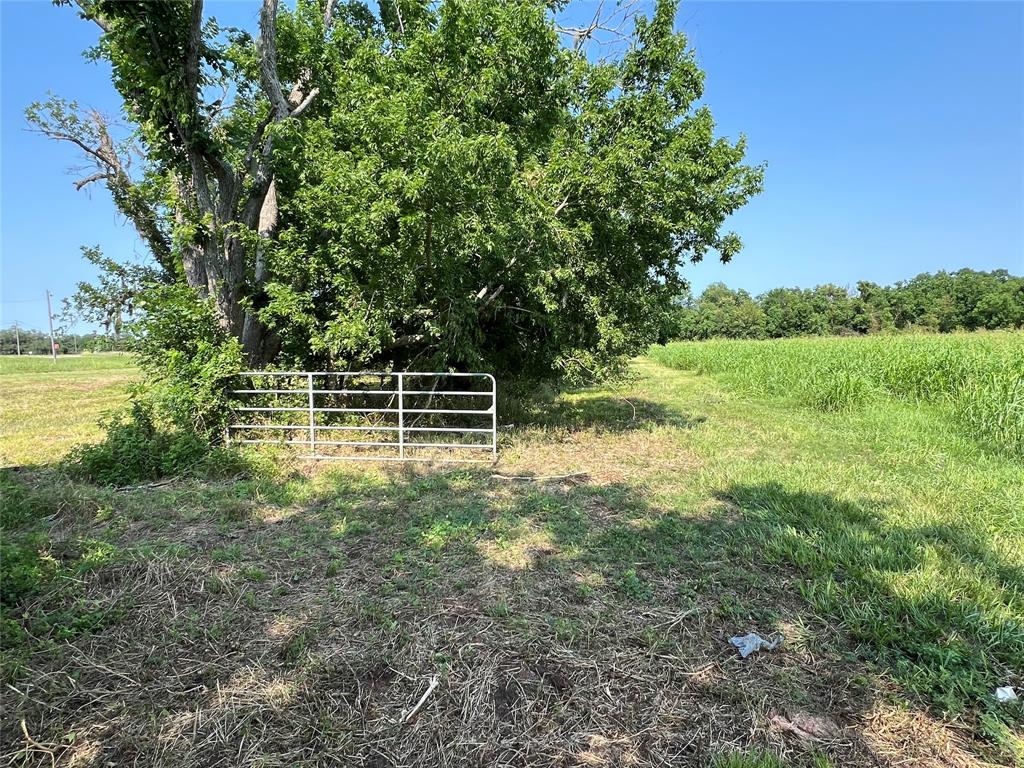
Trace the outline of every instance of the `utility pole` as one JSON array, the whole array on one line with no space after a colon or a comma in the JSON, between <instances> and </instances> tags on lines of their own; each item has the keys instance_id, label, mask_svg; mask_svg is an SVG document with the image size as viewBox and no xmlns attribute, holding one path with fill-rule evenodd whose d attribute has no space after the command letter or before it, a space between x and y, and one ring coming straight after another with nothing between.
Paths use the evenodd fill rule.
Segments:
<instances>
[{"instance_id":1,"label":"utility pole","mask_svg":"<svg viewBox=\"0 0 1024 768\"><path fill-rule=\"evenodd\" d=\"M19 332L18 323L16 320L14 323L14 327L16 343L16 354L20 357L20 337Z\"/></svg>"},{"instance_id":2,"label":"utility pole","mask_svg":"<svg viewBox=\"0 0 1024 768\"><path fill-rule=\"evenodd\" d=\"M57 361L56 349L53 332L52 312L51 303L51 294L48 289L46 292L46 297L48 310L49 332L51 347L51 352L54 363Z\"/></svg>"}]
</instances>

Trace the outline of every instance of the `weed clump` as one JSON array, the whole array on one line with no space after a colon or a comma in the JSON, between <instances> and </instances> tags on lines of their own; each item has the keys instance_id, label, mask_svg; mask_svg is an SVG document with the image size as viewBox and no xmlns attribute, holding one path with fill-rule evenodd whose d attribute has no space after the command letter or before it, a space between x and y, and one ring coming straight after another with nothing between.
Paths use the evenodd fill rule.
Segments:
<instances>
[{"instance_id":1,"label":"weed clump","mask_svg":"<svg viewBox=\"0 0 1024 768\"><path fill-rule=\"evenodd\" d=\"M801 398L806 405L823 412L843 412L853 410L867 402L873 394L873 388L868 378L857 372L841 368L816 369L803 386Z\"/></svg>"},{"instance_id":2,"label":"weed clump","mask_svg":"<svg viewBox=\"0 0 1024 768\"><path fill-rule=\"evenodd\" d=\"M192 431L161 422L151 405L144 400L137 399L124 411L113 415L103 422L106 433L104 440L98 443L79 447L69 456L68 469L72 477L83 479L102 485L121 485L132 482L149 481L164 477L197 474L205 476L221 476L239 472L244 469L243 459L233 452L211 446L208 440Z\"/></svg>"}]
</instances>

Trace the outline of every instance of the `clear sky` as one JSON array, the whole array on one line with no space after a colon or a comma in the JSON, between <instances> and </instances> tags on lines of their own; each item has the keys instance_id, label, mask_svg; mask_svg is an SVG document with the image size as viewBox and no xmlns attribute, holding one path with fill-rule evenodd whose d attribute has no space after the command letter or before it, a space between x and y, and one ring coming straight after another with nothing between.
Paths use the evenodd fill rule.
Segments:
<instances>
[{"instance_id":1,"label":"clear sky","mask_svg":"<svg viewBox=\"0 0 1024 768\"><path fill-rule=\"evenodd\" d=\"M748 135L750 161L767 163L765 192L729 221L747 245L729 266L710 260L685 270L697 291L716 279L758 293L779 285L809 286L827 281L853 287L860 278L887 284L926 271L966 267L1024 272L1024 3L683 2L678 18L707 74L706 97L725 136ZM45 328L44 290L51 289L58 302L92 273L79 256L80 245L100 245L109 256L144 258L145 252L101 188L75 193L68 170L78 162L74 151L25 131L24 107L51 91L116 116L120 106L104 65L84 62L80 53L96 41L97 28L45 0L0 0L2 63L0 135L0 323ZM208 0L206 10L224 23L255 27L257 0Z\"/></svg>"}]
</instances>

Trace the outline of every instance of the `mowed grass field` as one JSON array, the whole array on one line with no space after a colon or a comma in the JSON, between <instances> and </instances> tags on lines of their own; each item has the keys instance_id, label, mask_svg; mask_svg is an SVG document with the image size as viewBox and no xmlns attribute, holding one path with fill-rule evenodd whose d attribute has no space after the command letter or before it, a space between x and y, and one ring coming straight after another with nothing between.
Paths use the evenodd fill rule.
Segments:
<instances>
[{"instance_id":1,"label":"mowed grass field","mask_svg":"<svg viewBox=\"0 0 1024 768\"><path fill-rule=\"evenodd\" d=\"M99 439L102 433L98 421L102 414L124 402L127 396L126 385L140 376L129 356L116 354L98 354L78 356L58 356L56 363L50 357L32 356L0 356L0 386L3 392L0 413L0 466L43 464L51 463L82 442Z\"/></svg>"},{"instance_id":2,"label":"mowed grass field","mask_svg":"<svg viewBox=\"0 0 1024 768\"><path fill-rule=\"evenodd\" d=\"M1024 761L1024 705L994 701L996 686L1024 687L1024 466L1013 440L1020 334L969 336L671 345L635 362L630 382L529 404L503 416L500 461L496 468L308 465L255 453L243 477L187 477L131 489L106 489L68 480L56 462L67 442L21 457L3 479L5 539L35 542L43 557L5 613L1 751L16 764L294 765L725 766L1012 766ZM49 374L41 373L12 402L11 434L30 434ZM98 381L64 406L69 429L82 429L111 394ZM785 637L780 647L741 659L728 638L750 632ZM112 392L133 374L110 371ZM979 393L978 414L964 411L972 392Z\"/></svg>"}]
</instances>

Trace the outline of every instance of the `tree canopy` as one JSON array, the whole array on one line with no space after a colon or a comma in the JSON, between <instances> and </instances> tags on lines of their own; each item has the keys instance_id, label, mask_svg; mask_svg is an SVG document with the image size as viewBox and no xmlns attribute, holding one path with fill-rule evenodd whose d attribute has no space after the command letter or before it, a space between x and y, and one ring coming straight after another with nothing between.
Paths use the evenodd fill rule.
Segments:
<instances>
[{"instance_id":1,"label":"tree canopy","mask_svg":"<svg viewBox=\"0 0 1024 768\"><path fill-rule=\"evenodd\" d=\"M891 286L882 286L866 281L858 282L856 294L840 286L828 284L809 289L775 288L753 299L746 291L730 289L722 283L711 284L696 300L685 290L678 298L663 336L686 339L729 338L775 338L812 335L860 334L896 330L916 329L941 332L1024 328L1024 277L1013 276L1005 270L986 272L963 269L956 272L925 273Z\"/></svg>"},{"instance_id":2,"label":"tree canopy","mask_svg":"<svg viewBox=\"0 0 1024 768\"><path fill-rule=\"evenodd\" d=\"M76 144L96 168L77 184L103 183L150 249L158 273L137 303L151 315L182 312L182 301L206 308L214 323L198 323L209 343L236 344L250 364L311 368L470 368L529 378L592 379L615 371L623 359L655 341L684 282L679 267L712 253L727 261L741 249L739 237L722 229L726 218L761 189L762 169L743 164L745 141L720 138L703 99L703 76L683 34L674 30L677 2L660 0L632 21L618 56L599 61L587 54L586 41L607 24L565 31L552 12L564 4L534 0L398 0L380 3L298 0L293 9L262 0L259 34L224 27L204 15L202 0L80 0L79 13L102 29L95 55L109 60L132 132L118 140L105 117L58 98L29 107L28 118L40 132ZM197 345L177 334L159 343L195 351ZM168 328L158 317L150 329Z\"/></svg>"}]
</instances>

